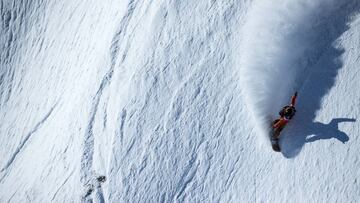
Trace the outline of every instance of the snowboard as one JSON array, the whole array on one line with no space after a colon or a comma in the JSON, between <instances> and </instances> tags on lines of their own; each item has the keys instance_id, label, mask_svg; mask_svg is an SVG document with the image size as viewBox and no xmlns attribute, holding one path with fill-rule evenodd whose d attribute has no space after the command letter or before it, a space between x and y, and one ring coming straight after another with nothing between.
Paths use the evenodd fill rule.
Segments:
<instances>
[{"instance_id":1,"label":"snowboard","mask_svg":"<svg viewBox=\"0 0 360 203\"><path fill-rule=\"evenodd\" d=\"M273 136L273 133L271 133L270 138L271 143L272 147L272 149L276 152L280 152L281 150L279 143L279 139Z\"/></svg>"},{"instance_id":2,"label":"snowboard","mask_svg":"<svg viewBox=\"0 0 360 203\"><path fill-rule=\"evenodd\" d=\"M279 120L277 119L270 124L272 124L270 128L270 134L269 132L270 136L269 134L271 145L272 145L272 149L276 152L280 152L281 150L279 143L279 138L275 137L275 131L272 126Z\"/></svg>"}]
</instances>

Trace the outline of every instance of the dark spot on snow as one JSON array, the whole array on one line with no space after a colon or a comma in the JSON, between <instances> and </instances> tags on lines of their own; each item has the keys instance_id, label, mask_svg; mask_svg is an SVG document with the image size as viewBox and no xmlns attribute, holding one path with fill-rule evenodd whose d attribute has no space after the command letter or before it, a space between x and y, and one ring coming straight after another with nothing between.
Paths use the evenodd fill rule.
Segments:
<instances>
[{"instance_id":1,"label":"dark spot on snow","mask_svg":"<svg viewBox=\"0 0 360 203\"><path fill-rule=\"evenodd\" d=\"M97 176L97 181L102 183L106 181L106 176L99 176L98 178Z\"/></svg>"}]
</instances>

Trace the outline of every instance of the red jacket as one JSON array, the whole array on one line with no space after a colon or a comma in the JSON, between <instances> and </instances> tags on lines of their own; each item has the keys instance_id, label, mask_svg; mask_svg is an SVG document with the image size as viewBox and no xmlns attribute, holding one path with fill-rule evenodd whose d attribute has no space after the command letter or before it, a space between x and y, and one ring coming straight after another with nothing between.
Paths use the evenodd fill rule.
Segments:
<instances>
[{"instance_id":1,"label":"red jacket","mask_svg":"<svg viewBox=\"0 0 360 203\"><path fill-rule=\"evenodd\" d=\"M281 118L280 118L278 122L276 122L273 126L274 129L281 128L285 127L285 126L289 121L289 120L283 117Z\"/></svg>"},{"instance_id":2,"label":"red jacket","mask_svg":"<svg viewBox=\"0 0 360 203\"><path fill-rule=\"evenodd\" d=\"M273 126L274 129L278 129L278 128L280 129L285 127L286 125L290 120L285 118L286 117L281 117L278 122L276 122ZM296 94L292 96L291 99L290 104L291 106L295 106L297 96L296 95Z\"/></svg>"}]
</instances>

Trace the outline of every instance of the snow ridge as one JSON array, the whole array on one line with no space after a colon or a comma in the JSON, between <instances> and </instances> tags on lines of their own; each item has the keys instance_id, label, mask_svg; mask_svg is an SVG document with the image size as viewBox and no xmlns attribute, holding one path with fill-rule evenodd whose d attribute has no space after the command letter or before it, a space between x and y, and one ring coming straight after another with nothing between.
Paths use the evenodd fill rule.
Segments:
<instances>
[{"instance_id":1,"label":"snow ridge","mask_svg":"<svg viewBox=\"0 0 360 203\"><path fill-rule=\"evenodd\" d=\"M25 137L20 143L16 149L15 152L13 152L10 158L5 165L0 171L1 173L8 169L13 163L17 157L18 155L25 146L30 139L38 130L47 120L50 116L57 105L56 103L49 111L34 127ZM0 179L0 183L2 181L5 176L6 176L7 172L5 172Z\"/></svg>"},{"instance_id":2,"label":"snow ridge","mask_svg":"<svg viewBox=\"0 0 360 203\"><path fill-rule=\"evenodd\" d=\"M106 74L105 74L95 95L92 100L93 100L86 132L85 132L83 148L84 148L83 153L81 160L81 182L83 183L84 187L88 187L89 183L92 179L95 173L92 168L93 161L94 147L94 136L93 129L96 119L95 119L100 101L105 88L109 86L111 82L113 75L115 66L119 55L120 43L123 43L125 34L134 10L136 6L137 2L133 0L131 0L128 4L127 12L121 21L118 29L113 38L111 47L110 48L110 57L111 62L110 67ZM125 59L126 55L125 53L122 57L122 61ZM103 197L103 194L98 194L102 197Z\"/></svg>"}]
</instances>

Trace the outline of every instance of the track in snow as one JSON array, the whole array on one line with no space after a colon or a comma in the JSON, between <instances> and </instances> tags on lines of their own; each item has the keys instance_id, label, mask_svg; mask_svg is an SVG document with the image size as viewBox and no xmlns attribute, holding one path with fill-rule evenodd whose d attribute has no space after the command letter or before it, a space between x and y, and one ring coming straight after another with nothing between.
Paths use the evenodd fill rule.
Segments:
<instances>
[{"instance_id":1,"label":"track in snow","mask_svg":"<svg viewBox=\"0 0 360 203\"><path fill-rule=\"evenodd\" d=\"M26 145L29 140L33 134L35 134L38 129L43 125L50 116L55 108L56 108L57 104L55 104L43 118L42 120L37 123L34 127L23 139L19 144L16 149L12 154L8 161L7 161L5 165L0 171L0 173L4 173L3 174L0 179L0 183L3 180L12 164L15 160L18 155L23 149Z\"/></svg>"}]
</instances>

